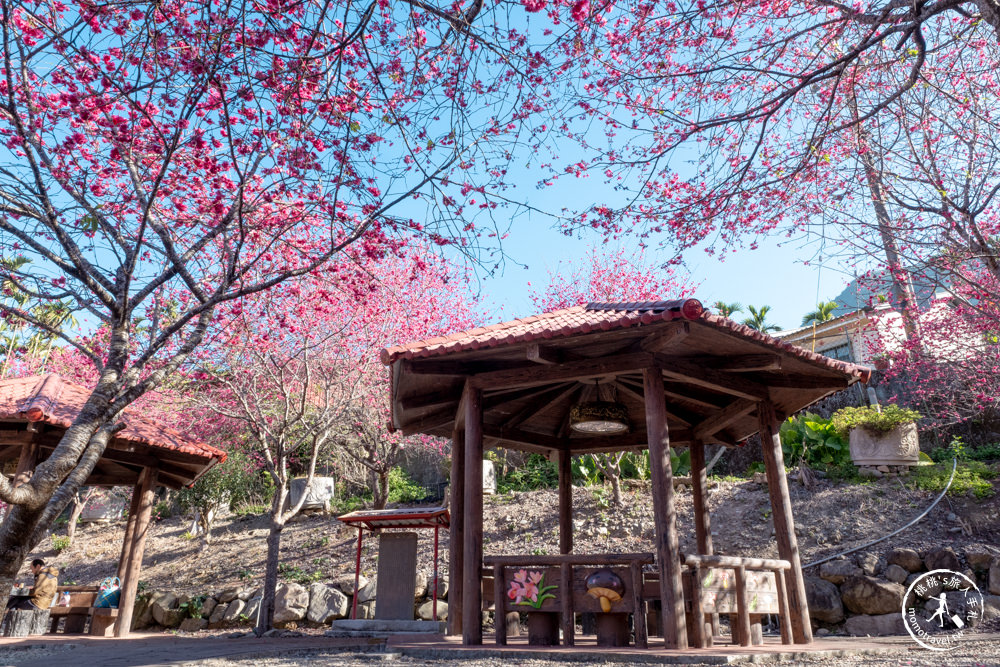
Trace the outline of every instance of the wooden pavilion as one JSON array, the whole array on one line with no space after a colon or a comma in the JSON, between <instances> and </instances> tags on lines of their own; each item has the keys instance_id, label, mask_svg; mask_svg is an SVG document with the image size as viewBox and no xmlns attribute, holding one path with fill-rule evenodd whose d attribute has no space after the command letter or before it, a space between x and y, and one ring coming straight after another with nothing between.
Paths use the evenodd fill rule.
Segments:
<instances>
[{"instance_id":1,"label":"wooden pavilion","mask_svg":"<svg viewBox=\"0 0 1000 667\"><path fill-rule=\"evenodd\" d=\"M462 635L464 644L482 644L483 564L481 472L484 447L501 447L541 453L559 462L559 552L572 555L571 456L584 453L650 449L661 629L667 649L688 646L669 447L688 446L691 452L694 519L698 552L713 554L706 491L705 444L716 443L731 447L760 432L779 557L787 562L787 605L791 628L787 642L811 643L811 629L778 430L784 418L825 396L870 377L868 368L823 357L704 310L696 299L634 303L594 303L382 350L382 362L391 367L392 423L405 434L421 433L452 438L450 587L449 632ZM576 432L570 417L575 405L608 398L610 392L614 404L627 408L628 431L611 436ZM566 604L561 622L566 643L572 643L573 609Z\"/></svg>"},{"instance_id":2,"label":"wooden pavilion","mask_svg":"<svg viewBox=\"0 0 1000 667\"><path fill-rule=\"evenodd\" d=\"M134 488L117 574L123 584L114 636L126 637L130 630L145 544L157 487L161 486L176 489L191 485L213 466L226 460L226 453L208 445L185 438L177 431L139 414L127 408L120 419L126 424L109 443L85 486L130 486ZM54 374L0 380L0 460L7 474L14 473L14 484L23 483L30 478L36 464L50 455L89 397L91 391Z\"/></svg>"}]
</instances>

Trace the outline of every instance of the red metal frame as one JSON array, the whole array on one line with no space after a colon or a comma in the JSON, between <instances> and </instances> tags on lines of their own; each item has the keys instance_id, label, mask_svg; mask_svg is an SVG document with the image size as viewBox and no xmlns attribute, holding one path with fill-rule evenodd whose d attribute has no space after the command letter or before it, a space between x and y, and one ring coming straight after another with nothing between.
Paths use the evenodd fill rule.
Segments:
<instances>
[{"instance_id":1,"label":"red metal frame","mask_svg":"<svg viewBox=\"0 0 1000 667\"><path fill-rule=\"evenodd\" d=\"M434 528L434 559L432 616L437 621L439 542L439 532L442 527L446 529L450 529L450 512L445 508L429 508L425 510L374 510L353 512L337 517L340 521L348 525L356 525L358 529L358 540L355 563L355 583L351 617L356 620L359 588L363 535L365 529L372 531L379 529L411 529Z\"/></svg>"}]
</instances>

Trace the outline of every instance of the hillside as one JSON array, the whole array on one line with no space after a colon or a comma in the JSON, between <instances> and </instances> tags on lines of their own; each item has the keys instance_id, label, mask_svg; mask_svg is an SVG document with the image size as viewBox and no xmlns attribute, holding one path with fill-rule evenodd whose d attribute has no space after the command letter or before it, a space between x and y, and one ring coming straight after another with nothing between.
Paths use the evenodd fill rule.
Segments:
<instances>
[{"instance_id":1,"label":"hillside","mask_svg":"<svg viewBox=\"0 0 1000 667\"><path fill-rule=\"evenodd\" d=\"M265 553L266 517L246 515L225 517L218 523L212 545L202 551L200 541L185 537L191 521L178 517L161 519L152 524L142 576L145 589L195 593L223 589L231 586L256 587L261 583ZM792 481L791 492L803 563L831 555L881 536L905 524L930 504L936 494L907 488L899 477L887 477L862 484L848 484L819 479L811 491ZM574 488L574 528L577 553L653 551L653 511L647 482L626 489L624 508L614 508L606 502L607 493L591 488ZM947 545L960 552L967 546L980 543L1000 556L1000 495L984 500L948 496L919 524L861 553L877 559L894 547L908 547L919 551ZM771 528L767 489L762 483L735 478L711 478L709 499L716 553L750 556L778 556ZM484 538L486 554L558 553L557 498L554 489L486 497ZM332 582L353 573L356 533L329 516L305 516L291 524L283 533L282 567L285 580ZM62 581L89 585L115 573L125 523L103 526L80 526L74 546L56 555L49 547L34 554L52 561L63 572ZM694 552L691 491L681 487L676 497L682 551ZM375 571L377 539L368 539L364 553L363 570L369 576ZM420 569L430 574L433 540L420 539ZM447 571L448 536L442 532L441 569ZM21 578L29 578L25 567Z\"/></svg>"}]
</instances>

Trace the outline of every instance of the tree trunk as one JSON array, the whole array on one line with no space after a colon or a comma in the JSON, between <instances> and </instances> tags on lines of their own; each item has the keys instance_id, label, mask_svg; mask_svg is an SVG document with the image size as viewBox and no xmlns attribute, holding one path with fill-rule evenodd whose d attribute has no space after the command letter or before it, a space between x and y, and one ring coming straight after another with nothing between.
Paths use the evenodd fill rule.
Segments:
<instances>
[{"instance_id":1,"label":"tree trunk","mask_svg":"<svg viewBox=\"0 0 1000 667\"><path fill-rule=\"evenodd\" d=\"M69 518L69 522L67 526L67 536L70 547L74 540L78 522L84 508L89 497L85 498L80 496L79 491L75 496L73 502L73 508Z\"/></svg>"},{"instance_id":2,"label":"tree trunk","mask_svg":"<svg viewBox=\"0 0 1000 667\"><path fill-rule=\"evenodd\" d=\"M376 472L375 488L373 489L374 509L380 510L385 508L388 500L389 490L388 471L384 470L380 470Z\"/></svg>"},{"instance_id":3,"label":"tree trunk","mask_svg":"<svg viewBox=\"0 0 1000 667\"><path fill-rule=\"evenodd\" d=\"M259 636L272 628L275 608L275 600L280 561L280 547L281 533L284 527L283 510L288 493L285 481L279 481L272 500L270 530L267 539L267 554L265 566L265 576L259 615L257 624L255 628L255 634Z\"/></svg>"}]
</instances>

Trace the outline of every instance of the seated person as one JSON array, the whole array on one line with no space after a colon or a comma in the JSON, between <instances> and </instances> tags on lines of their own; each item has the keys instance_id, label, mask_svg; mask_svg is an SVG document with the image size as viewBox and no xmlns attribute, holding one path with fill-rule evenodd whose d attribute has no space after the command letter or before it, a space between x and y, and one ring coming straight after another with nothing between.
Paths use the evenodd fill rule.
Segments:
<instances>
[{"instance_id":1,"label":"seated person","mask_svg":"<svg viewBox=\"0 0 1000 667\"><path fill-rule=\"evenodd\" d=\"M30 597L25 599L12 598L7 608L26 609L49 609L57 592L58 570L54 567L45 565L43 559L34 559L31 565L31 570L35 578Z\"/></svg>"}]
</instances>

